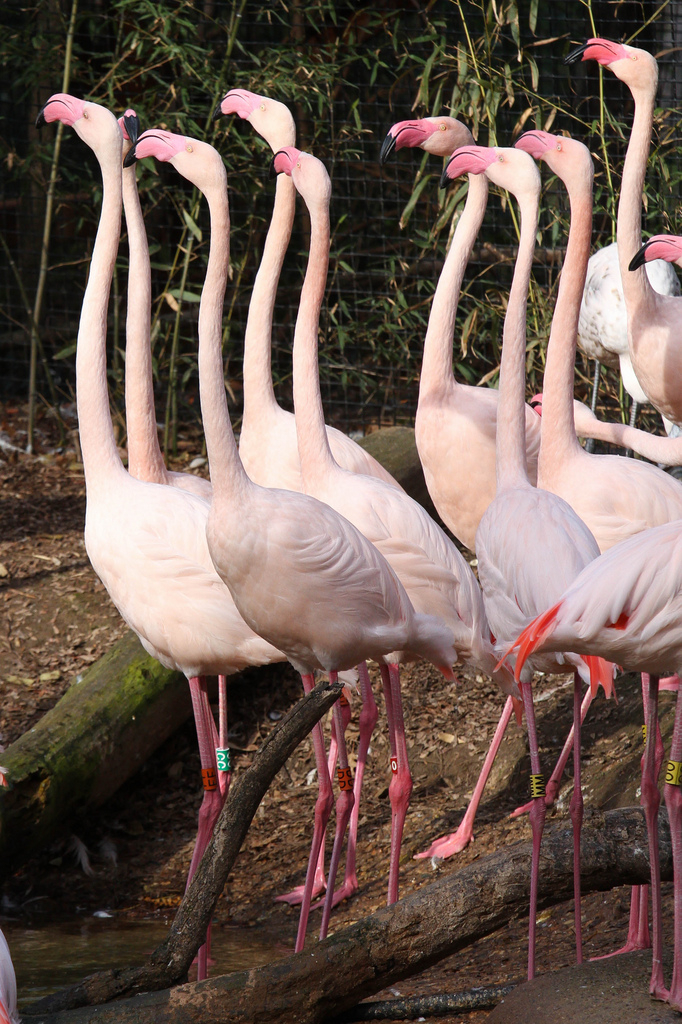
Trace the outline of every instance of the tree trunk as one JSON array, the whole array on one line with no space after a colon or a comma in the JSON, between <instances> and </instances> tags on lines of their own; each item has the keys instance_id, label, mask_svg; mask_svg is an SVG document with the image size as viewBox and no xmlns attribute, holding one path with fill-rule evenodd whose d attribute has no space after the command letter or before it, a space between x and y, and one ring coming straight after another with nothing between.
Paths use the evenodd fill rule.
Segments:
<instances>
[{"instance_id":1,"label":"tree trunk","mask_svg":"<svg viewBox=\"0 0 682 1024\"><path fill-rule=\"evenodd\" d=\"M528 908L531 843L518 843L479 860L320 942L312 940L305 951L263 967L156 993L149 992L111 1005L30 1017L24 1014L25 1024L212 1024L316 1024L342 1013L363 998L422 970L501 927L513 917L524 915ZM617 885L648 882L649 874L644 816L639 807L591 814L585 822L582 839L582 892L605 891ZM538 907L549 907L572 898L573 890L573 852L571 831L562 825L547 830L543 840ZM668 819L662 811L659 826L662 878L669 879L673 873Z\"/></svg>"}]
</instances>

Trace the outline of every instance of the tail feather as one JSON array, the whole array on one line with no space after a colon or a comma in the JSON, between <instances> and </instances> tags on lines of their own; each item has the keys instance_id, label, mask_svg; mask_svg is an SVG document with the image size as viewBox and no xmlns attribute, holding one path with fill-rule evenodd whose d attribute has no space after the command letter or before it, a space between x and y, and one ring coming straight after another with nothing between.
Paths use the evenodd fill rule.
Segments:
<instances>
[{"instance_id":1,"label":"tail feather","mask_svg":"<svg viewBox=\"0 0 682 1024\"><path fill-rule=\"evenodd\" d=\"M611 697L613 692L614 664L600 657L585 655L581 656L588 667L590 675L590 686L593 698L596 694L600 683L601 684L607 698Z\"/></svg>"},{"instance_id":2,"label":"tail feather","mask_svg":"<svg viewBox=\"0 0 682 1024\"><path fill-rule=\"evenodd\" d=\"M553 631L560 606L560 602L554 606L538 616L528 625L510 646L497 667L501 666L509 655L518 648L517 658L515 666L515 680L520 681L520 674L527 659L533 652Z\"/></svg>"}]
</instances>

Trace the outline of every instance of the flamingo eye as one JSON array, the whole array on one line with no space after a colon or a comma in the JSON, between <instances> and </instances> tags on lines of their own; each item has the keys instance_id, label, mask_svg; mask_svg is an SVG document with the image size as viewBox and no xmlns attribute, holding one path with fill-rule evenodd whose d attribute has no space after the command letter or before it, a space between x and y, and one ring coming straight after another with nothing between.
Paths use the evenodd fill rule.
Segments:
<instances>
[{"instance_id":1,"label":"flamingo eye","mask_svg":"<svg viewBox=\"0 0 682 1024\"><path fill-rule=\"evenodd\" d=\"M296 163L297 168L301 169L301 165L300 161L297 161L297 165Z\"/></svg>"},{"instance_id":2,"label":"flamingo eye","mask_svg":"<svg viewBox=\"0 0 682 1024\"><path fill-rule=\"evenodd\" d=\"M558 144L557 142L556 149L559 151L563 150L562 149L562 144L559 142Z\"/></svg>"},{"instance_id":3,"label":"flamingo eye","mask_svg":"<svg viewBox=\"0 0 682 1024\"><path fill-rule=\"evenodd\" d=\"M442 131L446 131L446 125L442 123L439 126L439 130Z\"/></svg>"},{"instance_id":4,"label":"flamingo eye","mask_svg":"<svg viewBox=\"0 0 682 1024\"><path fill-rule=\"evenodd\" d=\"M88 119L89 115L88 115L87 111L83 111L83 118Z\"/></svg>"},{"instance_id":5,"label":"flamingo eye","mask_svg":"<svg viewBox=\"0 0 682 1024\"><path fill-rule=\"evenodd\" d=\"M264 103L261 103L260 106L260 108L263 112L266 108Z\"/></svg>"},{"instance_id":6,"label":"flamingo eye","mask_svg":"<svg viewBox=\"0 0 682 1024\"><path fill-rule=\"evenodd\" d=\"M188 144L186 147L186 151L189 153L191 153L193 152L193 148L191 144Z\"/></svg>"},{"instance_id":7,"label":"flamingo eye","mask_svg":"<svg viewBox=\"0 0 682 1024\"><path fill-rule=\"evenodd\" d=\"M636 54L632 54L631 57L632 60L635 61L638 59Z\"/></svg>"}]
</instances>

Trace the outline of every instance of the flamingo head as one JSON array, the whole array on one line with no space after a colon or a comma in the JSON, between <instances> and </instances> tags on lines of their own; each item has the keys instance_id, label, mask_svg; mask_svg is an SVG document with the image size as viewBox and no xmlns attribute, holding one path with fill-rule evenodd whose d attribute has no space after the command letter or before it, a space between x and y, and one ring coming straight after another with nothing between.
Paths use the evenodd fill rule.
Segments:
<instances>
[{"instance_id":1,"label":"flamingo head","mask_svg":"<svg viewBox=\"0 0 682 1024\"><path fill-rule=\"evenodd\" d=\"M567 136L554 135L540 130L525 132L515 143L515 148L530 154L535 160L543 160L558 177L565 182L569 180L578 184L577 177L591 190L593 174L593 163L588 149L584 144Z\"/></svg>"},{"instance_id":2,"label":"flamingo head","mask_svg":"<svg viewBox=\"0 0 682 1024\"><path fill-rule=\"evenodd\" d=\"M381 148L379 161L383 165L394 151L406 147L417 147L427 152L443 157L448 156L461 147L472 143L473 139L467 127L455 118L444 116L437 116L398 122L390 128Z\"/></svg>"},{"instance_id":3,"label":"flamingo head","mask_svg":"<svg viewBox=\"0 0 682 1024\"><path fill-rule=\"evenodd\" d=\"M308 205L317 200L328 204L331 194L331 183L326 169L320 160L293 147L285 147L276 153L271 163L271 172L275 174L284 173L291 177L297 189Z\"/></svg>"},{"instance_id":4,"label":"flamingo head","mask_svg":"<svg viewBox=\"0 0 682 1024\"><path fill-rule=\"evenodd\" d=\"M130 166L135 160L151 157L161 162L170 162L178 172L205 194L208 190L226 187L226 178L224 165L219 153L210 144L161 129L149 129L141 134L125 158L124 167Z\"/></svg>"},{"instance_id":5,"label":"flamingo head","mask_svg":"<svg viewBox=\"0 0 682 1024\"><path fill-rule=\"evenodd\" d=\"M447 179L463 173L484 173L490 182L511 191L515 195L527 190L540 192L540 178L536 165L530 156L521 150L511 148L483 147L472 146L461 149L456 152L446 166L441 181L442 187Z\"/></svg>"},{"instance_id":6,"label":"flamingo head","mask_svg":"<svg viewBox=\"0 0 682 1024\"><path fill-rule=\"evenodd\" d=\"M287 147L295 145L296 129L292 114L286 105L276 100L242 89L232 89L225 95L215 111L215 118L225 115L237 114L242 119L248 120L261 137L268 143L274 152Z\"/></svg>"},{"instance_id":7,"label":"flamingo head","mask_svg":"<svg viewBox=\"0 0 682 1024\"><path fill-rule=\"evenodd\" d=\"M542 409L543 397L542 393L538 393L531 398L528 404L533 409L536 414L540 417L542 416Z\"/></svg>"},{"instance_id":8,"label":"flamingo head","mask_svg":"<svg viewBox=\"0 0 682 1024\"><path fill-rule=\"evenodd\" d=\"M82 100L65 93L58 93L50 97L36 117L36 128L57 121L72 127L84 142L94 149L106 138L122 145L122 135L115 117L108 109L98 104Z\"/></svg>"},{"instance_id":9,"label":"flamingo head","mask_svg":"<svg viewBox=\"0 0 682 1024\"><path fill-rule=\"evenodd\" d=\"M601 65L608 68L631 88L639 85L656 88L658 76L657 62L654 57L646 51L636 47L601 38L591 38L586 43L572 51L565 59L565 63L574 63L580 60L595 60Z\"/></svg>"},{"instance_id":10,"label":"flamingo head","mask_svg":"<svg viewBox=\"0 0 682 1024\"><path fill-rule=\"evenodd\" d=\"M141 134L141 128L139 119L135 111L129 108L125 112L117 121L123 137L123 153L124 159Z\"/></svg>"},{"instance_id":11,"label":"flamingo head","mask_svg":"<svg viewBox=\"0 0 682 1024\"><path fill-rule=\"evenodd\" d=\"M682 236L666 235L662 234L653 236L642 246L632 259L628 269L634 271L646 263L659 259L682 266Z\"/></svg>"}]
</instances>

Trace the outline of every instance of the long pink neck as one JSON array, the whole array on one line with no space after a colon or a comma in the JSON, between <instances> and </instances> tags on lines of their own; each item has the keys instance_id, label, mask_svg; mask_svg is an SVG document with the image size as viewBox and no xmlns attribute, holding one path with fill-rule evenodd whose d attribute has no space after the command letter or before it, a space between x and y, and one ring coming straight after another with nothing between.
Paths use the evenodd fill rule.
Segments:
<instances>
[{"instance_id":1,"label":"long pink neck","mask_svg":"<svg viewBox=\"0 0 682 1024\"><path fill-rule=\"evenodd\" d=\"M260 267L256 277L250 301L244 342L243 385L244 410L243 415L243 429L247 429L252 423L256 423L264 408L276 406L271 373L271 342L273 318L277 289L284 260L291 236L295 212L296 190L291 178L281 173L277 179L275 199L271 222L267 235Z\"/></svg>"},{"instance_id":2,"label":"long pink neck","mask_svg":"<svg viewBox=\"0 0 682 1024\"><path fill-rule=\"evenodd\" d=\"M203 191L209 205L211 233L207 270L200 303L198 328L199 338L199 355L198 360L201 410L209 461L214 502L233 502L251 485L240 460L230 421L225 389L222 353L222 326L223 304L229 266L229 248L230 226L226 176L221 164L216 183Z\"/></svg>"},{"instance_id":3,"label":"long pink neck","mask_svg":"<svg viewBox=\"0 0 682 1024\"><path fill-rule=\"evenodd\" d=\"M639 303L652 299L655 293L651 286L644 266L633 272L628 270L629 263L642 244L641 220L642 216L642 199L652 132L654 107L657 85L657 74L646 90L639 89L631 91L636 105L631 134L624 164L617 221L617 238L619 262L626 308L631 310Z\"/></svg>"},{"instance_id":4,"label":"long pink neck","mask_svg":"<svg viewBox=\"0 0 682 1024\"><path fill-rule=\"evenodd\" d=\"M87 286L84 295L77 339L76 386L80 441L88 494L98 487L108 487L114 474L125 474L116 446L110 412L106 365L107 313L111 282L120 238L122 197L121 188L121 166L122 154L119 135L118 146L112 144L102 153L96 153L102 171L103 191L101 215L92 255Z\"/></svg>"},{"instance_id":5,"label":"long pink neck","mask_svg":"<svg viewBox=\"0 0 682 1024\"><path fill-rule=\"evenodd\" d=\"M484 217L488 196L488 180L484 174L476 175L470 173L468 195L441 272L433 300L425 338L419 390L420 398L445 386L452 388L456 383L453 373L453 344L456 314L464 273Z\"/></svg>"},{"instance_id":6,"label":"long pink neck","mask_svg":"<svg viewBox=\"0 0 682 1024\"><path fill-rule=\"evenodd\" d=\"M521 215L521 226L519 246L504 325L500 377L496 440L496 476L498 493L503 489L521 486L528 481L526 462L525 411L526 307L534 253L538 219L539 190L533 193L523 193L517 197Z\"/></svg>"},{"instance_id":7,"label":"long pink neck","mask_svg":"<svg viewBox=\"0 0 682 1024\"><path fill-rule=\"evenodd\" d=\"M318 356L318 335L320 311L326 285L330 243L329 198L308 204L311 221L311 238L308 262L301 294L294 336L293 355L293 392L298 444L302 476L306 489L321 474L335 465L327 437L319 381Z\"/></svg>"},{"instance_id":8,"label":"long pink neck","mask_svg":"<svg viewBox=\"0 0 682 1024\"><path fill-rule=\"evenodd\" d=\"M570 227L566 251L547 349L543 388L543 407L538 478L539 485L550 475L553 468L560 467L562 458L582 453L575 431L573 403L575 354L579 316L591 243L592 219L592 175L590 170L579 188L568 186L570 201Z\"/></svg>"},{"instance_id":9,"label":"long pink neck","mask_svg":"<svg viewBox=\"0 0 682 1024\"><path fill-rule=\"evenodd\" d=\"M603 421L594 419L579 430L580 436L592 438L633 450L653 462L669 465L682 465L682 437L669 437L651 434L647 431L631 427L623 423Z\"/></svg>"},{"instance_id":10,"label":"long pink neck","mask_svg":"<svg viewBox=\"0 0 682 1024\"><path fill-rule=\"evenodd\" d=\"M136 182L136 170L134 166L123 170L123 201L129 245L129 263L126 332L125 395L128 446L128 469L132 476L142 480L166 484L168 477L158 440L154 399L150 333L151 311L151 271L147 237Z\"/></svg>"}]
</instances>

